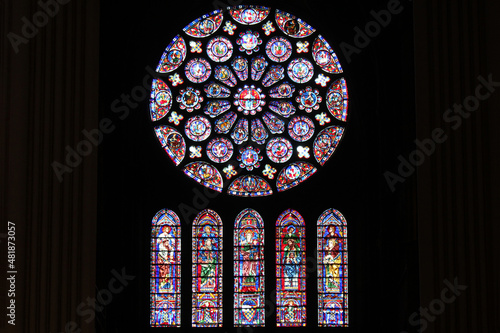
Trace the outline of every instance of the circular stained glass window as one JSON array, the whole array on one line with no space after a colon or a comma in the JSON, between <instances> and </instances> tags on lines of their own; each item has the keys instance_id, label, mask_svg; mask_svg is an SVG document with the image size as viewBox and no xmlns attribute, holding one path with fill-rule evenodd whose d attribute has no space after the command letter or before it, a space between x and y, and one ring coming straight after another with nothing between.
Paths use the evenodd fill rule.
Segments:
<instances>
[{"instance_id":1,"label":"circular stained glass window","mask_svg":"<svg viewBox=\"0 0 500 333\"><path fill-rule=\"evenodd\" d=\"M208 188L233 195L246 197L265 196L297 186L316 172L331 158L343 135L348 112L348 94L342 68L330 43L314 28L296 16L279 10L261 6L236 6L224 11L220 10L209 13L187 25L168 45L156 69L158 76L153 82L150 103L150 114L156 136L168 156L189 177Z\"/></svg>"}]
</instances>

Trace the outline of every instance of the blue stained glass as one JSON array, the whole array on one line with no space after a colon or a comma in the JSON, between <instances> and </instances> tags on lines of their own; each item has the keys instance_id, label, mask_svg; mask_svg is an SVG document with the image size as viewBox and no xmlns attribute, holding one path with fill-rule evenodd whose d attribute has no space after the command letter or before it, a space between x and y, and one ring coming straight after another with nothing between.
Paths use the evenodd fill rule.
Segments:
<instances>
[{"instance_id":1,"label":"blue stained glass","mask_svg":"<svg viewBox=\"0 0 500 333\"><path fill-rule=\"evenodd\" d=\"M305 282L306 274L305 265L306 261L305 254L305 226L304 219L297 211L289 209L281 214L276 223L276 272L277 284L276 288L277 294L277 326L305 326L306 322L306 287Z\"/></svg>"},{"instance_id":2,"label":"blue stained glass","mask_svg":"<svg viewBox=\"0 0 500 333\"><path fill-rule=\"evenodd\" d=\"M317 246L318 278L318 325L322 327L348 327L348 295L347 282L348 278L347 261L347 222L341 213L334 209L328 209L319 217L317 225Z\"/></svg>"},{"instance_id":3,"label":"blue stained glass","mask_svg":"<svg viewBox=\"0 0 500 333\"><path fill-rule=\"evenodd\" d=\"M223 303L222 294L222 262L223 238L222 222L218 214L211 210L207 209L199 213L193 223L192 232L192 256L193 268L192 299L192 327L222 327L222 307Z\"/></svg>"},{"instance_id":4,"label":"blue stained glass","mask_svg":"<svg viewBox=\"0 0 500 333\"><path fill-rule=\"evenodd\" d=\"M235 295L234 308L234 325L238 327L243 326L264 326L265 321L264 276L264 223L259 213L252 209L244 209L236 218L234 226L234 278L234 291Z\"/></svg>"},{"instance_id":5,"label":"blue stained glass","mask_svg":"<svg viewBox=\"0 0 500 333\"><path fill-rule=\"evenodd\" d=\"M155 216L152 221L151 254L151 277L150 292L151 298L150 311L150 323L151 327L180 327L180 297L181 287L180 283L181 273L180 269L181 259L181 238L180 240L181 232L180 221L177 215L173 211L162 209Z\"/></svg>"}]
</instances>

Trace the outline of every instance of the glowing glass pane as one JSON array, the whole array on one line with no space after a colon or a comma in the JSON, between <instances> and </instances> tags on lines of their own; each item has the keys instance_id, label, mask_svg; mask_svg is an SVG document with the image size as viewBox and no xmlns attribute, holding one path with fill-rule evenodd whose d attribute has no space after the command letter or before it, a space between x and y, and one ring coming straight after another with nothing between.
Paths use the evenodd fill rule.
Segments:
<instances>
[{"instance_id":1,"label":"glowing glass pane","mask_svg":"<svg viewBox=\"0 0 500 333\"><path fill-rule=\"evenodd\" d=\"M243 326L264 326L265 320L265 304L264 287L265 283L264 272L265 267L264 262L264 223L259 213L252 209L245 209L236 217L234 228L234 304L234 325L238 327Z\"/></svg>"},{"instance_id":2,"label":"glowing glass pane","mask_svg":"<svg viewBox=\"0 0 500 333\"><path fill-rule=\"evenodd\" d=\"M277 283L276 288L277 320L277 326L305 326L306 322L306 263L305 252L306 248L305 243L305 225L304 220L298 212L293 210L287 210L281 214L276 223L276 275Z\"/></svg>"},{"instance_id":3,"label":"glowing glass pane","mask_svg":"<svg viewBox=\"0 0 500 333\"><path fill-rule=\"evenodd\" d=\"M223 318L222 315L222 309L223 301L222 296L223 284L223 271L222 267L223 259L223 238L222 222L218 214L211 210L207 209L199 213L193 223L192 230L192 276L193 280L192 287L192 327L221 327Z\"/></svg>"},{"instance_id":4,"label":"glowing glass pane","mask_svg":"<svg viewBox=\"0 0 500 333\"><path fill-rule=\"evenodd\" d=\"M317 225L317 252L318 274L318 325L321 327L347 327L349 322L348 317L348 273L347 222L341 213L334 209L328 209L319 217Z\"/></svg>"},{"instance_id":5,"label":"glowing glass pane","mask_svg":"<svg viewBox=\"0 0 500 333\"><path fill-rule=\"evenodd\" d=\"M181 260L181 232L180 221L178 217L173 211L162 209L155 216L152 221L151 254L151 275L150 294L151 298L150 311L150 327L180 327L180 315L181 305L180 301L181 283L181 272L180 268Z\"/></svg>"}]
</instances>

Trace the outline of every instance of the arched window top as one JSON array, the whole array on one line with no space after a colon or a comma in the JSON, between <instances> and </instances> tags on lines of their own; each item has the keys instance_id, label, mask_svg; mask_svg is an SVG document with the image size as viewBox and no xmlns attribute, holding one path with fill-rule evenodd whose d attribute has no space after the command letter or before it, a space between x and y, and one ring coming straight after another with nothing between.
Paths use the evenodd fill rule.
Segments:
<instances>
[{"instance_id":1,"label":"arched window top","mask_svg":"<svg viewBox=\"0 0 500 333\"><path fill-rule=\"evenodd\" d=\"M300 213L295 210L291 209L289 209L285 211L278 217L276 224L277 227L282 227L293 226L304 227L305 223L303 218ZM303 236L303 234L300 235ZM303 229L298 229L301 230Z\"/></svg>"},{"instance_id":2,"label":"arched window top","mask_svg":"<svg viewBox=\"0 0 500 333\"><path fill-rule=\"evenodd\" d=\"M239 213L235 220L234 228L236 229L251 228L256 228L260 229L264 228L264 224L263 220L261 216L258 212L253 209L249 208L243 210L243 211Z\"/></svg>"},{"instance_id":3,"label":"arched window top","mask_svg":"<svg viewBox=\"0 0 500 333\"><path fill-rule=\"evenodd\" d=\"M332 156L343 135L348 112L348 95L342 67L330 43L311 26L299 18L283 11L262 6L242 5L212 12L191 22L175 37L165 50L157 67L158 78L153 81L150 100L150 115L158 140L170 158L186 175L204 186L220 192L226 189L229 195L245 197L267 196L295 187L317 172Z\"/></svg>"},{"instance_id":4,"label":"arched window top","mask_svg":"<svg viewBox=\"0 0 500 333\"><path fill-rule=\"evenodd\" d=\"M345 218L338 210L334 209L328 209L319 217L318 221L318 225L338 225L347 226L347 222Z\"/></svg>"},{"instance_id":5,"label":"arched window top","mask_svg":"<svg viewBox=\"0 0 500 333\"><path fill-rule=\"evenodd\" d=\"M220 217L215 211L208 209L201 211L196 217L193 223L193 225L201 226L206 224L218 226L222 226L222 221Z\"/></svg>"}]
</instances>

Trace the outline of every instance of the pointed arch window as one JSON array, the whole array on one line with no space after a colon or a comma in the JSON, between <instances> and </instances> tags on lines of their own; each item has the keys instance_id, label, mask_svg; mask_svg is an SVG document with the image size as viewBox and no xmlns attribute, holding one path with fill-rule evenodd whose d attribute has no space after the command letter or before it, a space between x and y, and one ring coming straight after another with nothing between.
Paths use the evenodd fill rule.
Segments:
<instances>
[{"instance_id":1,"label":"pointed arch window","mask_svg":"<svg viewBox=\"0 0 500 333\"><path fill-rule=\"evenodd\" d=\"M265 322L265 304L264 287L265 283L264 270L264 223L262 218L258 212L252 209L245 209L237 216L234 226L234 326L264 326Z\"/></svg>"},{"instance_id":2,"label":"pointed arch window","mask_svg":"<svg viewBox=\"0 0 500 333\"><path fill-rule=\"evenodd\" d=\"M222 265L223 259L222 221L217 213L211 210L207 209L198 214L192 226L192 275L193 279L192 288L192 327L221 327L223 318L222 311L223 300L222 295L222 287L223 269Z\"/></svg>"},{"instance_id":3,"label":"pointed arch window","mask_svg":"<svg viewBox=\"0 0 500 333\"><path fill-rule=\"evenodd\" d=\"M180 238L181 234L180 221L177 215L173 211L162 209L154 217L152 221L151 256L150 305L150 323L152 327L180 327L180 313L181 271L180 267L181 261L181 255L180 250L181 242Z\"/></svg>"},{"instance_id":4,"label":"pointed arch window","mask_svg":"<svg viewBox=\"0 0 500 333\"><path fill-rule=\"evenodd\" d=\"M327 209L320 217L317 224L318 286L318 326L329 327L348 327L348 267L347 238L347 223L344 217L338 210L332 209Z\"/></svg>"},{"instance_id":5,"label":"pointed arch window","mask_svg":"<svg viewBox=\"0 0 500 333\"><path fill-rule=\"evenodd\" d=\"M305 226L303 217L296 211L289 209L282 213L279 217L276 223L276 284L277 326L305 326L306 322L306 285L305 252L306 248L305 241Z\"/></svg>"}]
</instances>

